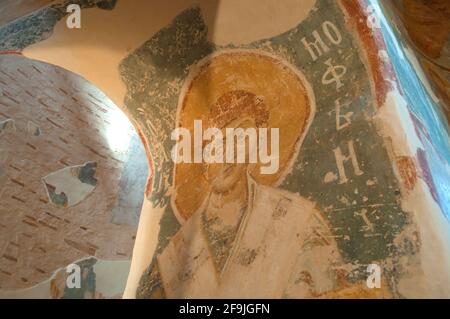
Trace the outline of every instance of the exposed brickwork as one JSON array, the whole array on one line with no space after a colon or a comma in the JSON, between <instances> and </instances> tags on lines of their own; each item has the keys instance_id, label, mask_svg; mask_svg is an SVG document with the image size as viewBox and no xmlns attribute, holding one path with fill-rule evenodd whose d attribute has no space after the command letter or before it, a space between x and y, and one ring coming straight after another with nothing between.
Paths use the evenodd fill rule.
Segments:
<instances>
[{"instance_id":1,"label":"exposed brickwork","mask_svg":"<svg viewBox=\"0 0 450 319\"><path fill-rule=\"evenodd\" d=\"M104 259L130 259L136 228L124 225L110 224L111 212L115 205L123 166L128 154L111 149L107 134L113 129L112 124L117 107L93 86L77 76L58 68L15 56L0 56L0 87L3 93L0 97L0 122L9 119L14 120L15 130L5 130L0 136L0 167L5 175L0 181L0 288L7 289L29 287L49 277L53 271L85 256L92 255ZM73 207L63 208L50 203L42 180L44 176L68 166L83 164L90 161L98 162L96 176L98 183L93 192L84 200Z\"/></svg>"}]
</instances>

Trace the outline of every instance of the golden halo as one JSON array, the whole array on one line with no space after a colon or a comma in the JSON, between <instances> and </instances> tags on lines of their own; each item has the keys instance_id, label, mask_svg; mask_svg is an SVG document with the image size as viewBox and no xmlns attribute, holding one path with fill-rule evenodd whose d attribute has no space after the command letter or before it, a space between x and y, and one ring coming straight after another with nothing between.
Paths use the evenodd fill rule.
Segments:
<instances>
[{"instance_id":1,"label":"golden halo","mask_svg":"<svg viewBox=\"0 0 450 319\"><path fill-rule=\"evenodd\" d=\"M270 175L260 175L259 164L254 165L250 173L254 180L260 184L277 186L288 173L315 113L314 97L311 88L305 78L296 68L279 58L257 50L225 50L209 55L191 68L190 73L184 84L179 100L176 127L187 128L194 135L194 120L200 120L207 124L211 107L224 95L233 91L243 91L252 93L262 99L269 113L268 128L279 128L279 152L280 156L278 173ZM172 207L177 218L181 224L195 213L202 205L210 192L210 187L202 172L203 163L199 164L189 163L175 164L172 199ZM207 127L204 123L203 131Z\"/></svg>"}]
</instances>

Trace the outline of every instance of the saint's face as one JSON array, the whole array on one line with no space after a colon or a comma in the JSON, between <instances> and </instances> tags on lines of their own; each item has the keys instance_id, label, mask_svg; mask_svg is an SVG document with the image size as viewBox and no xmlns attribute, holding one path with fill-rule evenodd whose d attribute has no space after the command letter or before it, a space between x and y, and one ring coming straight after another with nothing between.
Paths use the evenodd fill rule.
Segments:
<instances>
[{"instance_id":1,"label":"saint's face","mask_svg":"<svg viewBox=\"0 0 450 319\"><path fill-rule=\"evenodd\" d=\"M246 172L248 164L249 154L249 147L253 147L251 146L245 148L245 163L237 163L237 159L236 140L233 142L234 148L234 159L233 163L213 163L207 164L205 171L206 178L210 184L214 193L224 193L233 189L239 181L246 177ZM224 137L223 142L223 152L226 153L226 129L240 128L244 130L248 128L256 128L255 120L248 118L243 118L241 119L236 119L221 129L222 135Z\"/></svg>"}]
</instances>

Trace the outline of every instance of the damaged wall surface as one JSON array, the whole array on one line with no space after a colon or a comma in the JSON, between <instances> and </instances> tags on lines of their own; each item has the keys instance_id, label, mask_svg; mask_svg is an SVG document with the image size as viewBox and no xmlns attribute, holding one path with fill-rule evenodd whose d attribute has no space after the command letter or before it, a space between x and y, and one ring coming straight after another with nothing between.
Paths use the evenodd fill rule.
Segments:
<instances>
[{"instance_id":1,"label":"damaged wall surface","mask_svg":"<svg viewBox=\"0 0 450 319\"><path fill-rule=\"evenodd\" d=\"M123 113L96 88L78 76L57 67L17 56L1 55L0 60L0 85L3 93L0 99L0 152L1 179L0 190L0 239L1 247L0 270L0 294L23 288L30 288L50 278L57 270L83 258L93 256L92 265L103 260L111 261L111 266L120 261L129 262L136 233L137 222L140 212L147 175L147 161L144 149L136 132ZM131 197L126 196L130 192L142 195ZM54 291L49 290L46 295L51 297Z\"/></svg>"},{"instance_id":2,"label":"damaged wall surface","mask_svg":"<svg viewBox=\"0 0 450 319\"><path fill-rule=\"evenodd\" d=\"M244 297L305 298L405 298L450 297L449 200L450 166L448 124L441 110L445 96L435 97L412 59L413 55L386 19L378 1L282 1L185 1L116 1L82 1L82 29L68 30L62 9L68 3L60 2L0 28L1 49L26 56L2 56L0 79L5 87L0 121L1 143L20 136L26 152L40 149L38 140L65 127L51 142L63 147L80 137L82 145L74 151L80 157L39 173L40 194L64 219L92 218L93 227L106 233L87 236L78 228L71 239L64 230L60 240L74 249L69 261L93 255L101 259L128 259L134 243L133 256L124 298ZM37 100L49 113L41 122L32 117L22 124L25 104L16 96L14 80L29 81L29 74L50 66L26 58L48 62L81 75L104 92L129 117L145 143L140 158L147 156L152 173L146 186L147 162L114 149L108 142L108 122L101 127L78 125L70 130L52 112L56 108L67 120L67 125L79 122L79 115L64 111L65 101ZM248 126L280 129L279 171L271 175L258 174L261 164L211 167L202 163L174 163L170 153L174 145L170 133L179 126L194 134L194 120L202 120L206 127ZM3 192L9 202L0 218L16 214L10 207L26 206L23 188L29 184L22 175L11 180L12 153L1 162L0 185L13 185L15 193ZM56 83L46 85L61 91L55 98L71 99L75 109L91 119L103 115L96 100L77 86L58 88ZM382 268L381 287L367 286L368 269L374 265ZM15 288L29 286L16 273L5 269L14 279ZM9 217L0 221L6 227L26 227ZM136 240L132 240L133 227L111 223L135 225L140 217ZM139 195L145 192L141 214L122 212L140 210ZM87 275L93 270L91 259L83 259ZM44 227L38 215L25 221ZM64 262L49 267L55 272ZM140 140L135 132L129 140ZM92 207L103 207L94 213ZM84 243L78 243L81 232Z\"/></svg>"}]
</instances>

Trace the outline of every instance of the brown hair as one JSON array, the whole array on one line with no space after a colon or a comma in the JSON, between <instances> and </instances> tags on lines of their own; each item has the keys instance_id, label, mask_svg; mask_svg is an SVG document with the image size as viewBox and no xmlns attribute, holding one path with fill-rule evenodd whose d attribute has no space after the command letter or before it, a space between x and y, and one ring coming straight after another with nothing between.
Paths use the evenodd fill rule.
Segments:
<instances>
[{"instance_id":1,"label":"brown hair","mask_svg":"<svg viewBox=\"0 0 450 319\"><path fill-rule=\"evenodd\" d=\"M229 123L241 117L246 116L250 117L254 119L257 127L267 126L269 118L269 113L263 100L263 99L250 92L242 90L233 90L235 91L230 91L220 96L211 108L209 114L209 126L211 127L222 128Z\"/></svg>"}]
</instances>

